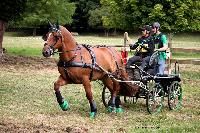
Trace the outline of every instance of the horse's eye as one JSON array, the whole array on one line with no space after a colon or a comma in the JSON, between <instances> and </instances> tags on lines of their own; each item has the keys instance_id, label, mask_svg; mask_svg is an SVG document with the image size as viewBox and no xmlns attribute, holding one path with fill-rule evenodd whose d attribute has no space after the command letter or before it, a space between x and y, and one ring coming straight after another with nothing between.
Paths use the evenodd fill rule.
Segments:
<instances>
[{"instance_id":1,"label":"horse's eye","mask_svg":"<svg viewBox=\"0 0 200 133\"><path fill-rule=\"evenodd\" d=\"M54 40L57 41L59 40L59 37L57 36L55 36Z\"/></svg>"}]
</instances>

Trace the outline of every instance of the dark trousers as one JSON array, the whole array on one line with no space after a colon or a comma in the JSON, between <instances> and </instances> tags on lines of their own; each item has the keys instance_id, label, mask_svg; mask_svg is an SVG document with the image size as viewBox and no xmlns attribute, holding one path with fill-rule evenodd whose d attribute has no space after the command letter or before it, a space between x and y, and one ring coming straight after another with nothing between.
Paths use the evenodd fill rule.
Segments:
<instances>
[{"instance_id":1,"label":"dark trousers","mask_svg":"<svg viewBox=\"0 0 200 133\"><path fill-rule=\"evenodd\" d=\"M139 56L134 56L130 58L129 59L126 65L126 70L129 76L129 77L131 80L135 78L134 77L132 69L129 67L139 61L141 62L142 58Z\"/></svg>"},{"instance_id":2,"label":"dark trousers","mask_svg":"<svg viewBox=\"0 0 200 133\"><path fill-rule=\"evenodd\" d=\"M142 60L140 56L134 56L130 58L129 59L126 66L128 67L126 68L130 68L130 66L134 64L138 61L141 61Z\"/></svg>"},{"instance_id":3,"label":"dark trousers","mask_svg":"<svg viewBox=\"0 0 200 133\"><path fill-rule=\"evenodd\" d=\"M150 60L150 56L145 56L147 57L143 58L142 63L140 68L141 68L143 71L145 67L148 66Z\"/></svg>"}]
</instances>

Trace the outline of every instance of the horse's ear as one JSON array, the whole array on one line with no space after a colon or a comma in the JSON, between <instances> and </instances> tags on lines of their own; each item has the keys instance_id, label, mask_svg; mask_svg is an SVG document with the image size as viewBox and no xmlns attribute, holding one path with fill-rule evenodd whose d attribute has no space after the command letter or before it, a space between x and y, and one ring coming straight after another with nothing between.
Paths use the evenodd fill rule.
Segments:
<instances>
[{"instance_id":1,"label":"horse's ear","mask_svg":"<svg viewBox=\"0 0 200 133\"><path fill-rule=\"evenodd\" d=\"M48 22L48 23L50 27L53 27L53 25L50 21L49 19Z\"/></svg>"},{"instance_id":2,"label":"horse's ear","mask_svg":"<svg viewBox=\"0 0 200 133\"><path fill-rule=\"evenodd\" d=\"M59 24L57 19L56 28L59 30L60 29Z\"/></svg>"}]
</instances>

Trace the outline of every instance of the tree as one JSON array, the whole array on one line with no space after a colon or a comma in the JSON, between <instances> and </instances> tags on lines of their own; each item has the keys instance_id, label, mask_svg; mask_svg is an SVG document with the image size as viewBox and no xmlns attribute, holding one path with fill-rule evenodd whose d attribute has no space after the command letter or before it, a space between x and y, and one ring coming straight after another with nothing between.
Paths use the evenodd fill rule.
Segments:
<instances>
[{"instance_id":1,"label":"tree","mask_svg":"<svg viewBox=\"0 0 200 133\"><path fill-rule=\"evenodd\" d=\"M47 24L47 21L48 19L54 22L59 21L59 23L63 25L72 23L72 15L74 14L75 10L75 4L73 3L71 3L66 0L27 0L26 7L27 5L27 7L23 15L23 20L18 22L17 25L18 26L29 27L33 27L34 29L33 35L37 34L36 33L36 29L38 26Z\"/></svg>"},{"instance_id":2,"label":"tree","mask_svg":"<svg viewBox=\"0 0 200 133\"><path fill-rule=\"evenodd\" d=\"M103 26L103 22L104 18L103 17L106 13L107 15L107 9L105 8L97 8L93 10L90 10L89 13L89 18L88 22L89 26L96 29L99 28L104 29L105 33L105 36L108 36L109 30L109 25L105 25L105 23Z\"/></svg>"},{"instance_id":3,"label":"tree","mask_svg":"<svg viewBox=\"0 0 200 133\"><path fill-rule=\"evenodd\" d=\"M93 10L90 10L89 13L89 18L88 22L89 26L93 27L94 28L95 27L102 26L102 19L103 13L104 13L102 9L98 8L97 8Z\"/></svg>"},{"instance_id":4,"label":"tree","mask_svg":"<svg viewBox=\"0 0 200 133\"><path fill-rule=\"evenodd\" d=\"M152 21L159 20L162 25L162 28L166 30L173 31L171 30L186 31L200 31L200 1L196 0L179 0L175 1L171 0L167 0L164 2L155 3L154 7L149 15L149 20Z\"/></svg>"},{"instance_id":5,"label":"tree","mask_svg":"<svg viewBox=\"0 0 200 133\"><path fill-rule=\"evenodd\" d=\"M143 25L147 24L151 24L152 22L157 21L161 24L161 28L164 30L173 31L173 30L184 31L200 31L200 1L198 0L101 0L101 2L102 8L107 7L109 13L103 16L104 18L103 25L109 25L110 27L114 27L122 29L129 29L136 30Z\"/></svg>"},{"instance_id":6,"label":"tree","mask_svg":"<svg viewBox=\"0 0 200 133\"><path fill-rule=\"evenodd\" d=\"M21 15L24 11L26 2L26 0L3 0L5 1L1 1L0 8L0 58L2 57L3 53L2 43L3 41L3 35L5 31L5 26L7 23L8 22L14 20L19 19Z\"/></svg>"},{"instance_id":7,"label":"tree","mask_svg":"<svg viewBox=\"0 0 200 133\"><path fill-rule=\"evenodd\" d=\"M91 19L90 21L89 19L91 12L92 11L93 11L98 8L99 8L100 4L100 0L70 0L71 2L75 2L76 4L76 10L74 15L73 16L73 21L72 26L77 28L78 30L82 29L86 30L90 28L89 22L90 23L91 23Z\"/></svg>"}]
</instances>

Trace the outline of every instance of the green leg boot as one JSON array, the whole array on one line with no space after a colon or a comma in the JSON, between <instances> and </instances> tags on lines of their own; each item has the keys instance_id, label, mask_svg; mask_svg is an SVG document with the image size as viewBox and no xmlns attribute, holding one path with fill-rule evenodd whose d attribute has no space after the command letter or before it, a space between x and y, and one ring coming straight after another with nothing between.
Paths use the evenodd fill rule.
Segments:
<instances>
[{"instance_id":1,"label":"green leg boot","mask_svg":"<svg viewBox=\"0 0 200 133\"><path fill-rule=\"evenodd\" d=\"M116 110L116 108L114 107L108 106L107 111L109 113L117 111Z\"/></svg>"},{"instance_id":2,"label":"green leg boot","mask_svg":"<svg viewBox=\"0 0 200 133\"><path fill-rule=\"evenodd\" d=\"M116 108L116 113L123 113L125 111L120 107L118 108Z\"/></svg>"},{"instance_id":3,"label":"green leg boot","mask_svg":"<svg viewBox=\"0 0 200 133\"><path fill-rule=\"evenodd\" d=\"M96 112L90 112L89 115L90 119L94 119L96 115Z\"/></svg>"},{"instance_id":4,"label":"green leg boot","mask_svg":"<svg viewBox=\"0 0 200 133\"><path fill-rule=\"evenodd\" d=\"M65 99L64 101L60 106L63 111L67 111L69 109L69 105L67 101Z\"/></svg>"}]
</instances>

